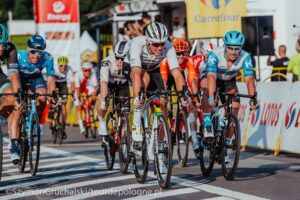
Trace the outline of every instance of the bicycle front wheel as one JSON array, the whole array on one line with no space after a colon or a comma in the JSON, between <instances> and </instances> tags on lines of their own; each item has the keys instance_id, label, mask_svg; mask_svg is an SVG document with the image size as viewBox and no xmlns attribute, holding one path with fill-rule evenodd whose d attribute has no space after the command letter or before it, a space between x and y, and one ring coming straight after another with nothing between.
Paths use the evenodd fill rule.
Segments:
<instances>
[{"instance_id":1,"label":"bicycle front wheel","mask_svg":"<svg viewBox=\"0 0 300 200\"><path fill-rule=\"evenodd\" d=\"M30 169L32 176L35 176L38 169L39 162L40 148L40 130L39 119L37 114L33 114L30 127L31 127L30 140L30 144L29 142L28 149L29 161Z\"/></svg>"},{"instance_id":2,"label":"bicycle front wheel","mask_svg":"<svg viewBox=\"0 0 300 200\"><path fill-rule=\"evenodd\" d=\"M19 122L19 128L20 146L20 159L18 167L20 173L24 173L25 168L27 160L28 154L28 143L26 129L26 117L23 113Z\"/></svg>"},{"instance_id":3,"label":"bicycle front wheel","mask_svg":"<svg viewBox=\"0 0 300 200\"><path fill-rule=\"evenodd\" d=\"M127 115L123 115L121 118L121 122L120 126L121 126L120 134L119 153L120 169L123 174L127 173L128 167L130 160L129 154L130 148L130 144L131 144L130 140L130 136L129 121Z\"/></svg>"},{"instance_id":4,"label":"bicycle front wheel","mask_svg":"<svg viewBox=\"0 0 300 200\"><path fill-rule=\"evenodd\" d=\"M184 111L183 110L179 112L179 115L176 122L176 130L175 128L176 138L177 150L178 160L181 167L185 167L188 158L189 144L189 138L187 120L186 115Z\"/></svg>"},{"instance_id":5,"label":"bicycle front wheel","mask_svg":"<svg viewBox=\"0 0 300 200\"><path fill-rule=\"evenodd\" d=\"M58 144L62 145L60 144L62 144L65 128L65 120L63 112L61 109L59 109L58 114L58 121L59 123L57 132L58 140Z\"/></svg>"},{"instance_id":6,"label":"bicycle front wheel","mask_svg":"<svg viewBox=\"0 0 300 200\"><path fill-rule=\"evenodd\" d=\"M240 152L240 125L238 119L233 113L229 115L228 120L227 126L224 130L222 140L223 138L223 143L222 154L221 159L223 176L224 176L226 180L233 180L235 176L239 160ZM227 137L231 134L233 134L230 141L226 141L226 137Z\"/></svg>"},{"instance_id":7,"label":"bicycle front wheel","mask_svg":"<svg viewBox=\"0 0 300 200\"><path fill-rule=\"evenodd\" d=\"M0 128L0 141L1 139L0 144L0 182L1 180L2 174L2 170L3 156L3 137L1 127Z\"/></svg>"},{"instance_id":8,"label":"bicycle front wheel","mask_svg":"<svg viewBox=\"0 0 300 200\"><path fill-rule=\"evenodd\" d=\"M114 165L115 159L115 147L113 137L116 133L115 127L114 125L114 121L112 113L109 113L107 117L106 123L108 134L109 135L104 138L103 138L104 156L105 154L106 165L108 170L112 170Z\"/></svg>"},{"instance_id":9,"label":"bicycle front wheel","mask_svg":"<svg viewBox=\"0 0 300 200\"><path fill-rule=\"evenodd\" d=\"M172 173L172 144L170 132L168 124L165 117L161 115L157 117L158 124L157 128L158 132L157 139L155 142L154 150L155 158L155 164L159 186L164 189L168 188L169 186Z\"/></svg>"}]
</instances>

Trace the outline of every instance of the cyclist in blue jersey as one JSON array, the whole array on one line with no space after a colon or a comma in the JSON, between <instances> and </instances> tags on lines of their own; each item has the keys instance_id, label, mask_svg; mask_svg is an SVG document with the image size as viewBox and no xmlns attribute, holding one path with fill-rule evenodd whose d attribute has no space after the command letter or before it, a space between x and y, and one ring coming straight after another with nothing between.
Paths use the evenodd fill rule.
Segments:
<instances>
[{"instance_id":1,"label":"cyclist in blue jersey","mask_svg":"<svg viewBox=\"0 0 300 200\"><path fill-rule=\"evenodd\" d=\"M6 61L8 72L8 76L6 76L2 70L2 67L0 67L0 93L9 93L13 92L16 93L20 87L20 83L18 71L17 51L13 43L9 42L8 39L9 39L7 30L4 25L0 24L0 65ZM18 136L16 127L12 125L18 123L18 120L15 115L17 111L13 109L18 107L16 103L14 96L4 96L1 98L0 113L1 117L8 118L8 130L9 136L11 140L11 161L14 163L19 160L15 153L17 149L15 144L18 144Z\"/></svg>"},{"instance_id":2,"label":"cyclist in blue jersey","mask_svg":"<svg viewBox=\"0 0 300 200\"><path fill-rule=\"evenodd\" d=\"M52 93L55 89L56 85L55 84L55 73L53 59L50 53L44 51L46 48L46 42L42 36L38 35L32 35L27 41L27 50L17 50L18 63L18 67L20 78L21 85L22 89L28 89L32 92L41 94ZM41 96L37 98L37 110L40 120L46 105L46 96ZM45 81L43 77L42 70L46 67L46 72L47 80ZM51 98L51 102L53 102L53 98ZM19 126L15 123L15 127ZM26 87L28 83L29 88ZM21 116L19 114L18 118ZM18 113L21 114L21 112Z\"/></svg>"},{"instance_id":3,"label":"cyclist in blue jersey","mask_svg":"<svg viewBox=\"0 0 300 200\"><path fill-rule=\"evenodd\" d=\"M227 92L235 89L238 93L238 89L236 83L236 76L239 70L242 69L245 80L248 90L249 95L253 96L250 100L250 105L252 109L255 109L257 104L255 83L254 72L251 60L251 56L246 52L242 50L243 44L244 46L245 39L242 33L237 31L230 31L225 34L224 38L224 42L225 46L221 48L211 51L208 56L206 64L206 69L208 84L208 105L213 106L215 102L214 94L216 90L216 87L220 88L220 92ZM210 112L208 113L204 113L204 137L206 138L214 136L212 130L211 116ZM237 115L239 110L240 104L240 99L236 97L233 101L233 112ZM229 142L231 141L232 133L229 133L227 136L226 141ZM222 104L227 100L221 96Z\"/></svg>"}]
</instances>

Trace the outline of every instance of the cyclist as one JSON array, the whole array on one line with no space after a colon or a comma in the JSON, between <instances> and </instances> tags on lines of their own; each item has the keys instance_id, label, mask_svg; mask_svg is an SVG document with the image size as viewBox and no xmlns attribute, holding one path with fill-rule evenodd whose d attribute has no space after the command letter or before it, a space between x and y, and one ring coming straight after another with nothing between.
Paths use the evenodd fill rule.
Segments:
<instances>
[{"instance_id":1,"label":"cyclist","mask_svg":"<svg viewBox=\"0 0 300 200\"><path fill-rule=\"evenodd\" d=\"M207 59L206 66L208 86L208 91L209 97L207 101L209 106L213 106L215 103L215 99L214 94L216 90L216 87L220 88L220 92L227 92L234 89L234 90L238 91L236 83L236 76L239 70L242 69L244 74L245 80L248 90L249 95L253 96L250 100L250 105L252 109L255 109L257 104L257 100L255 95L256 91L254 73L250 55L246 52L242 50L243 44L244 46L245 39L242 33L237 31L230 31L225 34L223 41L224 40L225 47L214 50L210 52ZM207 137L212 137L214 136L211 129L212 124L211 121L211 116L207 113L205 116L205 123L204 125L208 132ZM233 111L237 116L240 105L240 99L234 97L232 107L233 107ZM231 138L233 134L231 130L226 139L227 144L231 142ZM221 96L222 104L227 100Z\"/></svg>"},{"instance_id":2,"label":"cyclist","mask_svg":"<svg viewBox=\"0 0 300 200\"><path fill-rule=\"evenodd\" d=\"M70 66L68 65L69 61L67 57L63 56L59 56L57 60L58 66L55 67L55 68L56 88L60 95L62 95L62 108L64 116L66 116L66 106L68 95L68 88L71 88L71 91L75 90L74 89L74 73ZM50 120L53 116L53 110L50 111L48 117ZM64 132L63 138L65 139L66 137L66 133ZM50 128L52 128L51 125Z\"/></svg>"},{"instance_id":3,"label":"cyclist","mask_svg":"<svg viewBox=\"0 0 300 200\"><path fill-rule=\"evenodd\" d=\"M139 98L139 93L143 84L146 90L165 90L164 83L160 73L159 66L160 61L167 57L171 72L175 80L177 90L182 90L184 85L184 79L180 71L178 62L176 57L176 53L174 48L171 43L167 40L169 35L167 29L163 24L156 22L152 22L146 26L145 31L145 36L140 36L133 39L131 44L130 51L130 63L132 70L132 82L134 101L134 113L132 129L133 148L139 149L142 143L143 138L140 130L141 118L141 109L143 105ZM165 105L163 97L161 100L164 109ZM186 104L185 102L182 103Z\"/></svg>"},{"instance_id":4,"label":"cyclist","mask_svg":"<svg viewBox=\"0 0 300 200\"><path fill-rule=\"evenodd\" d=\"M186 82L189 88L190 92L194 94L198 92L197 84L198 74L194 65L193 62L192 58L188 57L189 45L185 40L181 39L175 39L172 43L175 49L177 58L180 68L181 73L182 73L186 80ZM197 97L193 97L192 102L190 102L188 110L187 108L188 116L188 123L189 133L192 135L193 141L197 141L196 134L197 126L196 122L197 108L195 105L198 105L198 101ZM172 85L174 85L174 80L169 69L168 58L166 58L160 62L160 72L165 84L166 86L167 84L168 89L171 89ZM193 142L193 149L198 149L198 145L195 145L195 142Z\"/></svg>"},{"instance_id":5,"label":"cyclist","mask_svg":"<svg viewBox=\"0 0 300 200\"><path fill-rule=\"evenodd\" d=\"M82 70L76 73L74 78L75 86L75 98L74 105L76 106L78 121L79 127L80 129L80 133L84 134L86 131L83 123L82 116L82 111L81 100L80 95L84 93L91 98L91 104L94 105L96 98L97 86L98 86L96 74L93 70L93 64L89 62L83 62L81 66Z\"/></svg>"},{"instance_id":6,"label":"cyclist","mask_svg":"<svg viewBox=\"0 0 300 200\"><path fill-rule=\"evenodd\" d=\"M107 111L108 103L105 98L107 97L110 88L114 88L116 91L116 95L122 97L130 97L128 75L130 75L130 66L126 65L125 64L124 60L129 50L129 45L127 41L122 41L117 43L114 49L114 53L103 59L101 63L100 80L100 89L101 93L99 95L99 100L100 104L97 108L98 116L100 124L99 125L98 134L102 136L108 136L106 124L103 118ZM122 106L128 108L128 112L130 108L130 102L129 100Z\"/></svg>"},{"instance_id":7,"label":"cyclist","mask_svg":"<svg viewBox=\"0 0 300 200\"><path fill-rule=\"evenodd\" d=\"M0 66L3 60L4 61L7 60L8 72L8 78L4 73L0 67L0 93L16 93L20 87L20 82L18 70L17 51L15 47L12 43L8 41L8 31L4 25L0 24ZM1 117L8 118L8 128L9 136L11 140L11 161L15 164L17 164L19 160L18 147L18 131L16 128L15 124L18 124L18 120L17 115L18 115L17 110L14 110L14 103L16 102L13 96L2 96L1 98L0 113Z\"/></svg>"}]
</instances>

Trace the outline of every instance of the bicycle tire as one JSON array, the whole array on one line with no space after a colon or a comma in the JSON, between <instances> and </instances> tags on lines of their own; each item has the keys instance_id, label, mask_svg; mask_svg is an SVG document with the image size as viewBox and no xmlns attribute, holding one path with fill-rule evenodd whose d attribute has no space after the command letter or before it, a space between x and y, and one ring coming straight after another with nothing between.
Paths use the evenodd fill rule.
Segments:
<instances>
[{"instance_id":1,"label":"bicycle tire","mask_svg":"<svg viewBox=\"0 0 300 200\"><path fill-rule=\"evenodd\" d=\"M30 171L33 177L34 176L35 176L38 169L39 162L40 148L40 131L39 118L36 112L35 114L33 114L30 126L31 128L31 132L30 136L31 140L31 145L28 146L29 163L30 167Z\"/></svg>"},{"instance_id":2,"label":"bicycle tire","mask_svg":"<svg viewBox=\"0 0 300 200\"><path fill-rule=\"evenodd\" d=\"M141 120L141 129L143 137L143 140L141 148L141 156L139 156L136 154L134 154L133 160L134 172L136 180L139 183L143 183L145 182L147 178L149 162L147 156L147 147L145 134L146 134L144 122L144 118L142 115ZM136 158L140 158L140 163L139 160Z\"/></svg>"},{"instance_id":3,"label":"bicycle tire","mask_svg":"<svg viewBox=\"0 0 300 200\"><path fill-rule=\"evenodd\" d=\"M104 152L106 164L108 170L112 170L114 165L115 159L115 152L113 148L114 148L114 142L112 137L115 132L113 129L115 128L113 125L113 117L112 113L109 113L107 117L106 123L108 134L109 135L105 137L106 139L107 144L104 145Z\"/></svg>"},{"instance_id":4,"label":"bicycle tire","mask_svg":"<svg viewBox=\"0 0 300 200\"><path fill-rule=\"evenodd\" d=\"M1 182L2 175L2 171L3 157L3 146L4 142L3 139L3 135L1 127L0 128L0 141L1 139L0 144L0 180Z\"/></svg>"},{"instance_id":5,"label":"bicycle tire","mask_svg":"<svg viewBox=\"0 0 300 200\"><path fill-rule=\"evenodd\" d=\"M97 121L94 116L93 111L90 115L90 123L91 121L90 126L90 133L93 139L96 139L97 135L97 131L96 122Z\"/></svg>"},{"instance_id":6,"label":"bicycle tire","mask_svg":"<svg viewBox=\"0 0 300 200\"><path fill-rule=\"evenodd\" d=\"M213 143L210 144L210 143L203 146L203 149L200 150L200 159L199 157L200 164L200 168L203 175L204 176L209 176L211 173L213 169L215 161L216 155L216 137L215 137ZM214 118L212 119L213 129L214 135L216 136L217 134L218 118ZM201 140L203 140L204 134L203 136L203 131L204 127L202 125L200 129Z\"/></svg>"},{"instance_id":7,"label":"bicycle tire","mask_svg":"<svg viewBox=\"0 0 300 200\"><path fill-rule=\"evenodd\" d=\"M58 137L58 144L61 145L63 141L64 129L65 131L64 115L62 110L61 107L58 111L58 121L57 119L58 125L58 131L57 129Z\"/></svg>"},{"instance_id":8,"label":"bicycle tire","mask_svg":"<svg viewBox=\"0 0 300 200\"><path fill-rule=\"evenodd\" d=\"M120 129L121 129L119 134L118 132L120 138L119 149L119 155L120 169L123 174L127 173L128 168L130 161L129 153L130 151L130 140L128 136L129 134L130 136L129 121L127 115L123 115L121 118ZM126 129L124 134L122 130L124 123Z\"/></svg>"},{"instance_id":9,"label":"bicycle tire","mask_svg":"<svg viewBox=\"0 0 300 200\"><path fill-rule=\"evenodd\" d=\"M188 129L187 118L185 112L182 110L181 110L177 119L178 119L176 122L176 127L175 131L176 135L176 139L177 151L178 161L181 167L185 167L188 159L189 147L189 136ZM183 131L182 132L181 126L183 126L185 130ZM180 143L181 140L185 141L183 142L185 143Z\"/></svg>"},{"instance_id":10,"label":"bicycle tire","mask_svg":"<svg viewBox=\"0 0 300 200\"><path fill-rule=\"evenodd\" d=\"M223 175L226 180L233 180L236 174L236 172L238 165L240 153L240 125L238 120L236 116L232 113L231 113L228 118L228 124L223 133L222 141L223 139L222 157L221 161L222 167L222 171ZM232 143L231 145L226 145L226 134L231 124L231 122L234 128L234 132L233 136ZM229 147L231 147L233 152L235 152L233 160L232 167L228 167L228 163L225 162L225 157L228 152Z\"/></svg>"},{"instance_id":11,"label":"bicycle tire","mask_svg":"<svg viewBox=\"0 0 300 200\"><path fill-rule=\"evenodd\" d=\"M53 118L54 126L53 126L51 131L53 140L53 144L56 144L58 135L57 124L58 126L57 117L57 110L55 109L53 114Z\"/></svg>"},{"instance_id":12,"label":"bicycle tire","mask_svg":"<svg viewBox=\"0 0 300 200\"><path fill-rule=\"evenodd\" d=\"M20 148L20 160L18 165L19 171L20 173L24 173L25 168L28 156L28 143L26 129L26 117L24 113L23 113L19 122L19 126Z\"/></svg>"},{"instance_id":13,"label":"bicycle tire","mask_svg":"<svg viewBox=\"0 0 300 200\"><path fill-rule=\"evenodd\" d=\"M170 130L166 119L163 115L157 116L159 125L158 123L158 127L159 133L163 127L164 133L164 141L167 145L164 145L164 149L162 150L155 149L154 158L157 177L159 185L162 189L167 189L168 187L169 189L172 172L172 143L171 139ZM165 158L166 157L164 164L168 163L166 167L167 170L166 175L162 175L164 174L160 168L162 166L160 162L159 155L161 155L162 153L160 152L164 152L163 153L162 158L164 154ZM160 136L160 134L158 134L158 139ZM155 145L156 147L159 145ZM157 142L159 141L154 141Z\"/></svg>"}]
</instances>

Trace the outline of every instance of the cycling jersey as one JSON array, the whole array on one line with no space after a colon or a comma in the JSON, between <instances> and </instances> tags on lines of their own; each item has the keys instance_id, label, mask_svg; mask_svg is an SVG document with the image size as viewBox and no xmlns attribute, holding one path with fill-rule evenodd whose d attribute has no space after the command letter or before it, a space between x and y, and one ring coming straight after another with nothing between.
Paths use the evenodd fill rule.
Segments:
<instances>
[{"instance_id":1,"label":"cycling jersey","mask_svg":"<svg viewBox=\"0 0 300 200\"><path fill-rule=\"evenodd\" d=\"M198 77L197 71L195 69L195 65L194 67L193 60L190 58L186 58L182 64L180 66L180 70L184 75L184 77L186 77L187 82L190 87L190 84L193 79L197 79ZM160 66L160 71L161 75L164 80L168 80L168 76L171 75L171 72L169 68L168 60L166 57L165 59L161 61Z\"/></svg>"},{"instance_id":2,"label":"cycling jersey","mask_svg":"<svg viewBox=\"0 0 300 200\"><path fill-rule=\"evenodd\" d=\"M122 85L126 83L128 81L126 77L124 75L129 73L123 71L126 69L124 65L123 66L122 68L119 68L116 63L114 54L112 54L104 59L101 63L100 78L101 81L105 81L115 85Z\"/></svg>"},{"instance_id":3,"label":"cycling jersey","mask_svg":"<svg viewBox=\"0 0 300 200\"><path fill-rule=\"evenodd\" d=\"M240 69L244 70L243 71L244 77L250 76L254 76L254 72L252 63L250 55L246 52L242 50L234 63L233 63L231 68L227 68L227 61L225 55L225 47L211 51L210 53L209 53L206 65L206 70L207 74L212 73L217 75L217 79L224 80L230 80L234 78Z\"/></svg>"},{"instance_id":4,"label":"cycling jersey","mask_svg":"<svg viewBox=\"0 0 300 200\"><path fill-rule=\"evenodd\" d=\"M85 78L82 72L82 71L77 72L74 77L75 87L80 89L80 93L84 92L88 94L89 95L95 91L95 86L96 88L98 84L96 76L96 74L92 69L92 73L90 77L89 78Z\"/></svg>"},{"instance_id":5,"label":"cycling jersey","mask_svg":"<svg viewBox=\"0 0 300 200\"><path fill-rule=\"evenodd\" d=\"M149 53L147 45L147 37L145 36L140 36L133 39L130 46L130 63L131 67L140 67L146 71L150 71L159 68L159 64L162 59L167 58L170 66L170 70L172 70L178 68L179 66L176 56L176 53L174 48L170 42L168 41L165 42L165 45L163 50L162 55L156 56ZM127 62L126 58L125 61Z\"/></svg>"},{"instance_id":6,"label":"cycling jersey","mask_svg":"<svg viewBox=\"0 0 300 200\"><path fill-rule=\"evenodd\" d=\"M19 50L17 51L18 57L19 70L20 76L21 78L25 78L34 79L34 78L42 76L42 71L45 67L46 69L46 75L49 76L55 76L55 73L53 65L53 59L49 52L44 51L40 57L40 58L37 64L33 64L29 62L28 57L28 51L26 50Z\"/></svg>"},{"instance_id":7,"label":"cycling jersey","mask_svg":"<svg viewBox=\"0 0 300 200\"><path fill-rule=\"evenodd\" d=\"M74 73L69 65L67 65L66 71L65 73L61 73L59 69L59 66L56 66L55 69L55 74L56 82L61 83L68 83L68 84L72 82L74 82Z\"/></svg>"}]
</instances>

